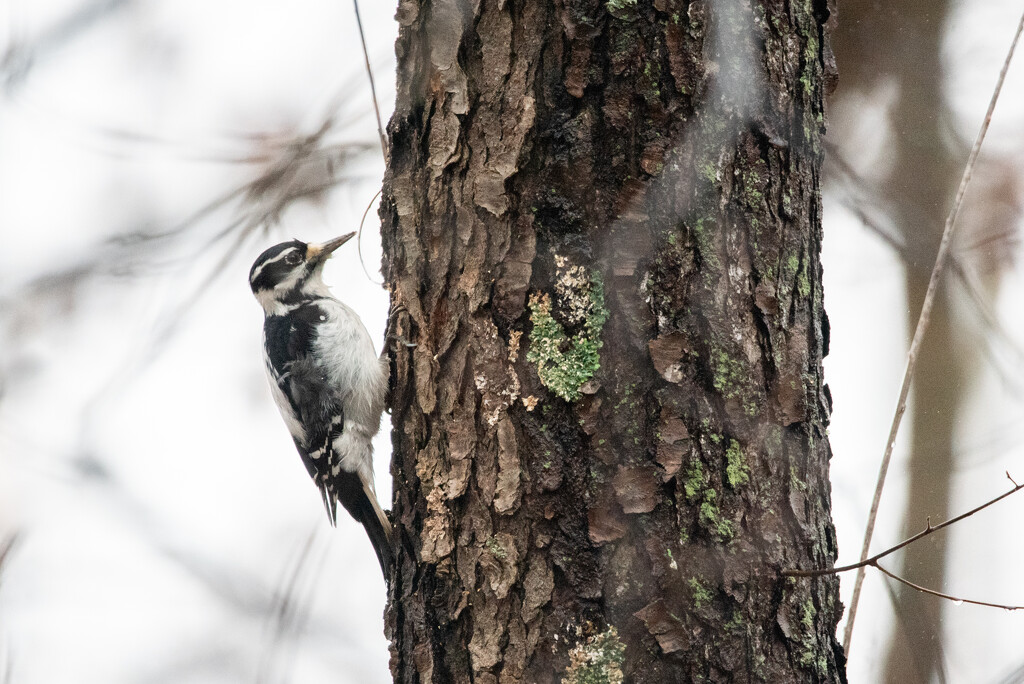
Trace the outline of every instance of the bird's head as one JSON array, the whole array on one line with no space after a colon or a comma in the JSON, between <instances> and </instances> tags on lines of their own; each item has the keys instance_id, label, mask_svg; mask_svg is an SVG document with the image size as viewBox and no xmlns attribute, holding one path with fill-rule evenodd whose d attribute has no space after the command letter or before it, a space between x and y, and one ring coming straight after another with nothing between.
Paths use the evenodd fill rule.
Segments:
<instances>
[{"instance_id":1,"label":"bird's head","mask_svg":"<svg viewBox=\"0 0 1024 684\"><path fill-rule=\"evenodd\" d=\"M292 299L300 299L305 295L323 295L326 289L321 278L323 266L334 251L353 237L356 233L350 233L320 244L309 244L296 240L280 243L264 251L255 261L250 271L249 282L254 295L268 313Z\"/></svg>"}]
</instances>

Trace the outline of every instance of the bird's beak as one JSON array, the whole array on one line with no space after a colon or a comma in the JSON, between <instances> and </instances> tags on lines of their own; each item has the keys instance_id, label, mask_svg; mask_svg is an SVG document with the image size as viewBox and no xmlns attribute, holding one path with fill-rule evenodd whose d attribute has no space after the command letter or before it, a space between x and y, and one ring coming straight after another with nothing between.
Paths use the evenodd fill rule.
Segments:
<instances>
[{"instance_id":1,"label":"bird's beak","mask_svg":"<svg viewBox=\"0 0 1024 684\"><path fill-rule=\"evenodd\" d=\"M310 244L307 248L306 260L310 262L324 262L337 249L356 235L355 231L319 244Z\"/></svg>"}]
</instances>

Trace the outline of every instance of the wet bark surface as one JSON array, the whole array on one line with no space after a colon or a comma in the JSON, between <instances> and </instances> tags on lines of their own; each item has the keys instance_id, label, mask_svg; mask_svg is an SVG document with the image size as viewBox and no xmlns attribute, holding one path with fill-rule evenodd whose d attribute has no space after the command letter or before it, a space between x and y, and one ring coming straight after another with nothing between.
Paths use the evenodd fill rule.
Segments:
<instances>
[{"instance_id":1,"label":"wet bark surface","mask_svg":"<svg viewBox=\"0 0 1024 684\"><path fill-rule=\"evenodd\" d=\"M829 510L827 422L830 402L820 366L829 341L821 293L819 179L825 82L833 77L827 40L833 17L824 3L611 2L399 4L398 87L383 205L386 281L408 312L399 318L399 332L416 345L395 354L393 508L400 549L386 617L395 682L549 682L844 681L844 661L833 634L841 611L837 579L785 580L781 569L829 566L837 551Z\"/></svg>"}]
</instances>

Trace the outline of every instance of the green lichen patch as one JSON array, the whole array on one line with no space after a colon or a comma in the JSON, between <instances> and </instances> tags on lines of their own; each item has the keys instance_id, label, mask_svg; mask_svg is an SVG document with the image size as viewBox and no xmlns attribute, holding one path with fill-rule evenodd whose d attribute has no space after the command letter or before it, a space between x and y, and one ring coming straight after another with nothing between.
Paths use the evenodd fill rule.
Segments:
<instances>
[{"instance_id":1,"label":"green lichen patch","mask_svg":"<svg viewBox=\"0 0 1024 684\"><path fill-rule=\"evenodd\" d=\"M752 417L758 414L758 403L749 386L747 363L731 356L722 348L715 345L710 356L713 387L727 400L738 402L747 415Z\"/></svg>"},{"instance_id":2,"label":"green lichen patch","mask_svg":"<svg viewBox=\"0 0 1024 684\"><path fill-rule=\"evenodd\" d=\"M730 541L734 535L734 529L731 521L722 517L717 501L717 492L710 488L703 491L703 500L700 505L699 512L700 521L705 527L722 541Z\"/></svg>"},{"instance_id":3,"label":"green lichen patch","mask_svg":"<svg viewBox=\"0 0 1024 684\"><path fill-rule=\"evenodd\" d=\"M692 501L696 500L704 488L704 480L703 469L701 461L695 459L691 462L686 478L683 483L685 495L688 500Z\"/></svg>"},{"instance_id":4,"label":"green lichen patch","mask_svg":"<svg viewBox=\"0 0 1024 684\"><path fill-rule=\"evenodd\" d=\"M807 271L807 263L806 260L802 262L801 268L797 276L797 291L802 298L807 298L811 291L811 286Z\"/></svg>"},{"instance_id":5,"label":"green lichen patch","mask_svg":"<svg viewBox=\"0 0 1024 684\"><path fill-rule=\"evenodd\" d=\"M794 277L799 269L800 263L800 257L796 254L790 254L787 259L784 273L785 277L790 278Z\"/></svg>"},{"instance_id":6,"label":"green lichen patch","mask_svg":"<svg viewBox=\"0 0 1024 684\"><path fill-rule=\"evenodd\" d=\"M739 444L736 440L730 440L726 453L726 457L727 461L726 470L727 479L730 486L735 489L749 482L749 470L742 450Z\"/></svg>"},{"instance_id":7,"label":"green lichen patch","mask_svg":"<svg viewBox=\"0 0 1024 684\"><path fill-rule=\"evenodd\" d=\"M699 611L710 604L713 598L711 591L703 584L699 578L695 577L691 577L688 581L694 604Z\"/></svg>"},{"instance_id":8,"label":"green lichen patch","mask_svg":"<svg viewBox=\"0 0 1024 684\"><path fill-rule=\"evenodd\" d=\"M752 167L742 173L742 198L747 205L754 209L760 208L763 203L765 198L764 193L767 186L767 182L765 178L768 173L767 166L764 161L759 159L754 163Z\"/></svg>"},{"instance_id":9,"label":"green lichen patch","mask_svg":"<svg viewBox=\"0 0 1024 684\"><path fill-rule=\"evenodd\" d=\"M642 71L644 84L641 92L647 95L647 99L654 101L659 100L661 96L660 84L661 80L661 68L660 63L654 60L650 60L645 63Z\"/></svg>"},{"instance_id":10,"label":"green lichen patch","mask_svg":"<svg viewBox=\"0 0 1024 684\"><path fill-rule=\"evenodd\" d=\"M744 632L746 627L742 610L735 609L730 619L726 625L726 630L731 633L736 634L740 634Z\"/></svg>"},{"instance_id":11,"label":"green lichen patch","mask_svg":"<svg viewBox=\"0 0 1024 684\"><path fill-rule=\"evenodd\" d=\"M710 183L714 184L718 180L717 176L718 172L714 163L710 161L705 161L699 165L699 171L701 176Z\"/></svg>"},{"instance_id":12,"label":"green lichen patch","mask_svg":"<svg viewBox=\"0 0 1024 684\"><path fill-rule=\"evenodd\" d=\"M815 630L815 619L817 615L817 610L812 600L808 597L801 606L800 623L800 650L798 656L798 660L801 667L811 670L820 675L828 673L828 663L824 655L820 653Z\"/></svg>"},{"instance_id":13,"label":"green lichen patch","mask_svg":"<svg viewBox=\"0 0 1024 684\"><path fill-rule=\"evenodd\" d=\"M712 219L699 218L690 228L696 250L705 268L705 278L709 287L713 284L715 274L721 270L721 262L715 240L715 234L717 230L717 223ZM713 174L717 173L712 166L708 166L702 172Z\"/></svg>"},{"instance_id":14,"label":"green lichen patch","mask_svg":"<svg viewBox=\"0 0 1024 684\"><path fill-rule=\"evenodd\" d=\"M721 541L730 541L734 535L734 529L731 521L722 517L718 503L718 494L715 489L705 482L703 465L701 461L694 459L689 465L683 484L684 492L688 501L698 506L698 519L703 528Z\"/></svg>"},{"instance_id":15,"label":"green lichen patch","mask_svg":"<svg viewBox=\"0 0 1024 684\"><path fill-rule=\"evenodd\" d=\"M552 299L547 293L534 293L529 300L530 316L533 326L530 335L530 346L526 357L529 362L535 364L542 384L562 399L572 402L580 399L582 386L595 375L600 366L601 333L609 314L605 306L603 282L597 273L588 275L580 266L566 266L565 261L556 259L559 269L556 293L559 310L565 312L568 324L580 325L580 331L570 336L565 328L554 316Z\"/></svg>"},{"instance_id":16,"label":"green lichen patch","mask_svg":"<svg viewBox=\"0 0 1024 684\"><path fill-rule=\"evenodd\" d=\"M808 35L804 56L805 63L803 72L800 77L800 81L803 87L805 94L809 97L813 96L815 85L818 81L817 77L819 53L819 44L817 36L813 35Z\"/></svg>"},{"instance_id":17,"label":"green lichen patch","mask_svg":"<svg viewBox=\"0 0 1024 684\"><path fill-rule=\"evenodd\" d=\"M635 8L638 0L606 0L606 7L608 11L614 14L619 14L629 9Z\"/></svg>"},{"instance_id":18,"label":"green lichen patch","mask_svg":"<svg viewBox=\"0 0 1024 684\"><path fill-rule=\"evenodd\" d=\"M728 399L737 398L742 392L742 385L744 377L744 365L732 358L724 350L719 350L712 355L713 369L713 387Z\"/></svg>"},{"instance_id":19,"label":"green lichen patch","mask_svg":"<svg viewBox=\"0 0 1024 684\"><path fill-rule=\"evenodd\" d=\"M570 663L562 680L562 684L621 684L623 680L623 666L626 645L620 640L615 626L609 626L604 632L589 637L586 641L575 646L569 653Z\"/></svg>"},{"instance_id":20,"label":"green lichen patch","mask_svg":"<svg viewBox=\"0 0 1024 684\"><path fill-rule=\"evenodd\" d=\"M793 490L802 492L806 492L808 488L807 483L801 479L795 463L790 463L790 485Z\"/></svg>"},{"instance_id":21,"label":"green lichen patch","mask_svg":"<svg viewBox=\"0 0 1024 684\"><path fill-rule=\"evenodd\" d=\"M492 536L485 541L485 546L490 553L497 559L502 560L506 558L508 554L506 550L497 539L496 537Z\"/></svg>"},{"instance_id":22,"label":"green lichen patch","mask_svg":"<svg viewBox=\"0 0 1024 684\"><path fill-rule=\"evenodd\" d=\"M801 298L806 298L810 295L812 290L808 272L808 263L806 259L802 259L800 252L789 255L783 264L782 275L785 282L788 287L795 286L795 290Z\"/></svg>"}]
</instances>

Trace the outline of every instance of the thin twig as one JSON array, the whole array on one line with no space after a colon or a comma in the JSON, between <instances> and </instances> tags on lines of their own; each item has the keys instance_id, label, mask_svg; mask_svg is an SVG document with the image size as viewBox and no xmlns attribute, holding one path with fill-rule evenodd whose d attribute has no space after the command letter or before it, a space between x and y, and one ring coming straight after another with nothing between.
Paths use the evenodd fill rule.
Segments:
<instances>
[{"instance_id":1,"label":"thin twig","mask_svg":"<svg viewBox=\"0 0 1024 684\"><path fill-rule=\"evenodd\" d=\"M367 269L364 262L361 249L361 240L364 223L374 203L382 193L382 189L378 189L374 196L371 199L363 213L357 233L357 252L359 261L363 271L369 281L383 286L383 281L378 281L373 278Z\"/></svg>"},{"instance_id":2,"label":"thin twig","mask_svg":"<svg viewBox=\"0 0 1024 684\"><path fill-rule=\"evenodd\" d=\"M945 599L950 600L959 605L965 603L981 606L999 608L1009 611L1024 610L1024 606L1020 605L1010 605L1000 604L964 598L943 593L914 583L889 571L877 563L871 563L871 565L887 576L920 592L924 593Z\"/></svg>"},{"instance_id":3,"label":"thin twig","mask_svg":"<svg viewBox=\"0 0 1024 684\"><path fill-rule=\"evenodd\" d=\"M361 41L365 65L370 85L372 99L382 151L386 159L388 152L387 139L383 128L382 119L376 93L374 80L370 63L366 41L359 11L358 0L353 0L356 19ZM367 270L362 255L361 246L362 228L368 214L376 198L382 193L378 190L364 212L359 226L357 238L357 253L362 268L368 280L377 283Z\"/></svg>"},{"instance_id":4,"label":"thin twig","mask_svg":"<svg viewBox=\"0 0 1024 684\"><path fill-rule=\"evenodd\" d=\"M929 520L925 529L897 544L871 557L849 565L831 568L808 570L787 570L782 572L783 576L796 577L813 577L831 575L871 566L877 566L877 561L921 539L971 516L1023 489L1024 485L1018 485L1007 472L1007 477L1014 484L1013 488L994 498L964 513L935 526L932 526Z\"/></svg>"},{"instance_id":5,"label":"thin twig","mask_svg":"<svg viewBox=\"0 0 1024 684\"><path fill-rule=\"evenodd\" d=\"M388 149L387 144L387 140L383 128L381 116L375 89L375 84L370 63L366 41L359 11L358 0L353 0L354 9L364 57L365 65L369 80L373 105L379 134L382 151L386 158Z\"/></svg>"},{"instance_id":6,"label":"thin twig","mask_svg":"<svg viewBox=\"0 0 1024 684\"><path fill-rule=\"evenodd\" d=\"M896 409L880 467L861 551L861 560L867 560L882 493L894 445L905 409L911 381L922 341L930 321L931 312L940 279L949 256L956 218L959 214L964 194L970 181L975 163L988 130L995 107L1002 89L1007 71L1024 27L1024 13L1022 13L1017 29L1001 70L979 133L971 150L951 209L945 223L938 251L908 355ZM854 624L865 572L864 567L858 569L844 634L843 646L848 658Z\"/></svg>"}]
</instances>

